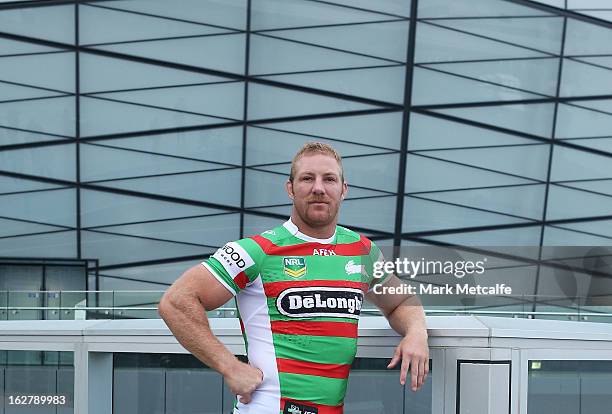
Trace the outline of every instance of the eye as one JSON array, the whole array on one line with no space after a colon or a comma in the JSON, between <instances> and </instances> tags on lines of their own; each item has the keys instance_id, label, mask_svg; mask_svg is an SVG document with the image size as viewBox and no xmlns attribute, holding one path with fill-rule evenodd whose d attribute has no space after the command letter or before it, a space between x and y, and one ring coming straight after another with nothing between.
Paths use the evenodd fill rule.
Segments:
<instances>
[{"instance_id":1,"label":"eye","mask_svg":"<svg viewBox=\"0 0 612 414\"><path fill-rule=\"evenodd\" d=\"M300 179L303 181L311 181L312 179L312 177L310 176L304 176Z\"/></svg>"},{"instance_id":2,"label":"eye","mask_svg":"<svg viewBox=\"0 0 612 414\"><path fill-rule=\"evenodd\" d=\"M329 176L325 178L326 181L331 182L336 182L337 180L336 178L332 176Z\"/></svg>"}]
</instances>

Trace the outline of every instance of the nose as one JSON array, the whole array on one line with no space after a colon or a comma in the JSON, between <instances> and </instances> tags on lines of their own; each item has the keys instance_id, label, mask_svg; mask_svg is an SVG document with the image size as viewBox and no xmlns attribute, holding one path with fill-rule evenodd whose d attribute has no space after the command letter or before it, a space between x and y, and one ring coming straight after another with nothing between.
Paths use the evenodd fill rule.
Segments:
<instances>
[{"instance_id":1,"label":"nose","mask_svg":"<svg viewBox=\"0 0 612 414\"><path fill-rule=\"evenodd\" d=\"M312 192L316 194L324 194L325 192L325 188L323 182L323 178L321 177L317 177L314 182L312 189Z\"/></svg>"}]
</instances>

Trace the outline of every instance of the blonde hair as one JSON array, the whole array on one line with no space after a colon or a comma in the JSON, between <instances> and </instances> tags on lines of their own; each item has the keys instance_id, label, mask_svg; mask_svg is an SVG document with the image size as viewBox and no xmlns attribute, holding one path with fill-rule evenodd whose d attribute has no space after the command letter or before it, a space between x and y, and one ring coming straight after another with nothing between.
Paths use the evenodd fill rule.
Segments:
<instances>
[{"instance_id":1,"label":"blonde hair","mask_svg":"<svg viewBox=\"0 0 612 414\"><path fill-rule=\"evenodd\" d=\"M292 183L296 174L295 168L296 162L302 157L306 155L313 154L321 154L328 155L334 158L337 162L340 168L340 176L341 182L344 182L343 168L341 156L339 154L333 147L327 144L319 142L308 142L297 152L292 161L289 179Z\"/></svg>"}]
</instances>

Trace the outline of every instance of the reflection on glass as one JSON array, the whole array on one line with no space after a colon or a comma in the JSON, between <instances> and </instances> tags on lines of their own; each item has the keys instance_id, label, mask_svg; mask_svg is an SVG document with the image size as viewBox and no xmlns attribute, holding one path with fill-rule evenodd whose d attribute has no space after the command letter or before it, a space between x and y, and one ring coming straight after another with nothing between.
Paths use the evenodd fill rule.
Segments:
<instances>
[{"instance_id":1,"label":"reflection on glass","mask_svg":"<svg viewBox=\"0 0 612 414\"><path fill-rule=\"evenodd\" d=\"M4 414L74 414L74 365L72 352L30 351L0 351L0 394L4 400L4 411L0 411Z\"/></svg>"},{"instance_id":2,"label":"reflection on glass","mask_svg":"<svg viewBox=\"0 0 612 414\"><path fill-rule=\"evenodd\" d=\"M601 413L606 412L606 407L612 406L612 395L610 391L612 384L612 361L548 361L530 360L529 364L528 397L528 414L539 413L573 414Z\"/></svg>"}]
</instances>

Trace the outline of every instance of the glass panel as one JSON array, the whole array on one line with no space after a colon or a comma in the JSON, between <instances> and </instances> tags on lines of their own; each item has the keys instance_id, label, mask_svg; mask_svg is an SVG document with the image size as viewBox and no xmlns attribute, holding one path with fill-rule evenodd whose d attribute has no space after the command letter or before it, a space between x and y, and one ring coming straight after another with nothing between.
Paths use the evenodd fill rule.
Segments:
<instances>
[{"instance_id":1,"label":"glass panel","mask_svg":"<svg viewBox=\"0 0 612 414\"><path fill-rule=\"evenodd\" d=\"M486 59L528 58L535 57L549 57L547 55L519 47L506 44L443 28L436 27L422 22L417 25L416 38L415 63L428 62L440 62L463 61Z\"/></svg>"},{"instance_id":2,"label":"glass panel","mask_svg":"<svg viewBox=\"0 0 612 414\"><path fill-rule=\"evenodd\" d=\"M418 14L419 18L445 17L490 16L516 16L521 15L525 16L542 15L549 15L538 9L519 5L498 0L464 0L454 1L450 3L445 0L429 0L419 4Z\"/></svg>"},{"instance_id":3,"label":"glass panel","mask_svg":"<svg viewBox=\"0 0 612 414\"><path fill-rule=\"evenodd\" d=\"M552 184L549 189L547 212L547 219L552 220L583 217L598 216L608 216L612 210L612 197L608 197L579 190L567 188Z\"/></svg>"},{"instance_id":4,"label":"glass panel","mask_svg":"<svg viewBox=\"0 0 612 414\"><path fill-rule=\"evenodd\" d=\"M458 149L435 151L428 151L426 155L436 158L463 164L466 164L536 180L546 180L547 174L548 158L550 147L548 144L533 144L535 145L516 146L510 147Z\"/></svg>"},{"instance_id":5,"label":"glass panel","mask_svg":"<svg viewBox=\"0 0 612 414\"><path fill-rule=\"evenodd\" d=\"M248 113L248 120L256 119L279 118L293 116L330 113L354 111L370 109L375 109L375 106L353 102L345 100L312 94L298 91L255 84L251 84L249 88Z\"/></svg>"},{"instance_id":6,"label":"glass panel","mask_svg":"<svg viewBox=\"0 0 612 414\"><path fill-rule=\"evenodd\" d=\"M229 169L231 170L214 171L199 173L194 173L138 179L121 180L102 183L103 186L108 187L119 188L154 194L162 194L165 196L230 205L235 206L240 205L240 191L241 173L240 169ZM213 192L204 190L212 188L218 188L222 181L225 189L226 190Z\"/></svg>"},{"instance_id":7,"label":"glass panel","mask_svg":"<svg viewBox=\"0 0 612 414\"><path fill-rule=\"evenodd\" d=\"M0 218L0 238L17 235L20 235L36 233L40 233L58 230L62 230L63 228L19 221L11 220Z\"/></svg>"},{"instance_id":8,"label":"glass panel","mask_svg":"<svg viewBox=\"0 0 612 414\"><path fill-rule=\"evenodd\" d=\"M224 391L222 383L222 376L206 367L192 355L150 354L136 354L114 353L114 382L113 405L115 414L122 413L137 414L170 412L175 413L220 413L221 409ZM150 398L151 389L155 390L156 398Z\"/></svg>"},{"instance_id":9,"label":"glass panel","mask_svg":"<svg viewBox=\"0 0 612 414\"><path fill-rule=\"evenodd\" d=\"M487 101L505 101L534 99L538 98L538 95L522 92L517 90L494 85L476 80L467 79L452 75L442 73L424 68L415 67L413 87L413 100L415 105L428 105L448 103L476 102Z\"/></svg>"},{"instance_id":10,"label":"glass panel","mask_svg":"<svg viewBox=\"0 0 612 414\"><path fill-rule=\"evenodd\" d=\"M429 65L425 67L449 73L470 77L479 81L488 82L507 87L520 89L525 91L554 96L556 92L557 78L551 75L558 72L559 60L555 58L538 59L507 60L460 63L436 64ZM502 96L513 94L511 89L499 91L506 91Z\"/></svg>"},{"instance_id":11,"label":"glass panel","mask_svg":"<svg viewBox=\"0 0 612 414\"><path fill-rule=\"evenodd\" d=\"M557 181L572 180L581 180L611 178L612 174L612 166L610 157L603 156L573 149L555 146L553 154L553 161L551 169L551 180Z\"/></svg>"},{"instance_id":12,"label":"glass panel","mask_svg":"<svg viewBox=\"0 0 612 414\"><path fill-rule=\"evenodd\" d=\"M84 257L94 257L100 259L100 265L104 266L125 263L132 263L149 260L159 260L185 256L203 255L217 249L207 249L203 247L185 244L143 239L135 237L124 236L87 231L82 231L82 249Z\"/></svg>"},{"instance_id":13,"label":"glass panel","mask_svg":"<svg viewBox=\"0 0 612 414\"><path fill-rule=\"evenodd\" d=\"M92 181L158 175L162 175L195 171L215 170L225 166L207 162L188 160L160 154L149 154L138 151L86 144L80 146L82 163L81 176L82 181Z\"/></svg>"},{"instance_id":14,"label":"glass panel","mask_svg":"<svg viewBox=\"0 0 612 414\"><path fill-rule=\"evenodd\" d=\"M0 26L3 32L43 39L70 44L74 44L75 39L74 30L75 23L74 12L74 5L58 5L51 7L29 7L25 7L10 9L5 9L0 11Z\"/></svg>"},{"instance_id":15,"label":"glass panel","mask_svg":"<svg viewBox=\"0 0 612 414\"><path fill-rule=\"evenodd\" d=\"M360 414L381 413L401 413L405 410L410 413L421 414L430 414L432 407L432 399L431 370L430 376L421 389L417 393L412 392L399 384L399 369L387 370L388 359L374 358L356 358L352 365L345 401L345 407L348 412Z\"/></svg>"},{"instance_id":16,"label":"glass panel","mask_svg":"<svg viewBox=\"0 0 612 414\"><path fill-rule=\"evenodd\" d=\"M396 200L395 196L373 198L352 200L345 198L340 211L339 222L349 227L356 226L376 231L380 231L393 232L395 224Z\"/></svg>"},{"instance_id":17,"label":"glass panel","mask_svg":"<svg viewBox=\"0 0 612 414\"><path fill-rule=\"evenodd\" d=\"M290 201L285 190L285 183L288 177L287 174L280 174L258 171L247 169L245 177L245 207L251 207L264 206L289 203Z\"/></svg>"},{"instance_id":18,"label":"glass panel","mask_svg":"<svg viewBox=\"0 0 612 414\"><path fill-rule=\"evenodd\" d=\"M144 198L87 190L81 190L81 212L82 226L89 227L144 221L161 220L172 218L222 213L222 210L199 207Z\"/></svg>"},{"instance_id":19,"label":"glass panel","mask_svg":"<svg viewBox=\"0 0 612 414\"><path fill-rule=\"evenodd\" d=\"M554 104L521 104L519 105L502 105L491 107L481 107L449 109L443 109L434 111L449 115L491 125L536 135L542 137L550 137L552 129L554 110Z\"/></svg>"},{"instance_id":20,"label":"glass panel","mask_svg":"<svg viewBox=\"0 0 612 414\"><path fill-rule=\"evenodd\" d=\"M282 224L282 222L286 220L268 217L250 214L244 214L244 232L245 236L253 235L258 234ZM287 209L287 213L285 217L288 218L289 214L288 213L289 209Z\"/></svg>"},{"instance_id":21,"label":"glass panel","mask_svg":"<svg viewBox=\"0 0 612 414\"><path fill-rule=\"evenodd\" d=\"M105 43L151 39L157 39L167 37L190 36L217 33L227 33L231 31L203 25L167 19L162 16L156 17L116 10L90 6L85 4L80 6L79 12L80 26L80 44L85 45L99 43ZM128 2L116 2L110 5L119 7Z\"/></svg>"},{"instance_id":22,"label":"glass panel","mask_svg":"<svg viewBox=\"0 0 612 414\"><path fill-rule=\"evenodd\" d=\"M2 170L24 174L71 181L76 180L76 157L74 144L57 145L20 149L5 151L0 151L0 163Z\"/></svg>"},{"instance_id":23,"label":"glass panel","mask_svg":"<svg viewBox=\"0 0 612 414\"><path fill-rule=\"evenodd\" d=\"M591 64L580 63L572 59L564 59L560 95L565 97L595 95L606 95L612 93L612 69L598 67Z\"/></svg>"},{"instance_id":24,"label":"glass panel","mask_svg":"<svg viewBox=\"0 0 612 414\"><path fill-rule=\"evenodd\" d=\"M160 134L129 138L123 138L114 140L104 140L103 144L115 147L132 149L204 161L224 163L229 163L237 166L241 164L242 152L242 127L229 127L187 132L177 132L170 134Z\"/></svg>"},{"instance_id":25,"label":"glass panel","mask_svg":"<svg viewBox=\"0 0 612 414\"><path fill-rule=\"evenodd\" d=\"M30 131L22 131L4 128L0 126L0 145L7 145L27 143L33 142L54 141L64 139L68 139L68 137L55 136L29 132Z\"/></svg>"},{"instance_id":26,"label":"glass panel","mask_svg":"<svg viewBox=\"0 0 612 414\"><path fill-rule=\"evenodd\" d=\"M381 20L388 19L388 16L378 14L329 4L305 2L297 0L290 0L279 2L272 0L257 0L252 3L251 28L254 30L260 30L334 24L341 24Z\"/></svg>"},{"instance_id":27,"label":"glass panel","mask_svg":"<svg viewBox=\"0 0 612 414\"><path fill-rule=\"evenodd\" d=\"M6 103L0 104L0 124L7 127L26 129L28 130L73 137L75 133L75 97L56 97L37 100Z\"/></svg>"},{"instance_id":28,"label":"glass panel","mask_svg":"<svg viewBox=\"0 0 612 414\"><path fill-rule=\"evenodd\" d=\"M288 75L267 76L263 78L285 83L298 85L360 97L398 104L403 104L404 96L405 66L398 67L345 70Z\"/></svg>"},{"instance_id":29,"label":"glass panel","mask_svg":"<svg viewBox=\"0 0 612 414\"><path fill-rule=\"evenodd\" d=\"M113 311L116 318L144 318L153 319L160 318L156 309L163 293L163 291L137 292L128 292L116 291L113 295L113 306L117 308Z\"/></svg>"},{"instance_id":30,"label":"glass panel","mask_svg":"<svg viewBox=\"0 0 612 414\"><path fill-rule=\"evenodd\" d=\"M65 414L74 413L74 371L72 359L72 352L9 351L2 351L8 354L8 358L2 364L9 364L2 369L4 379L0 382L0 386L4 399L4 405L2 413L10 414L23 413L54 414L58 413ZM23 405L15 404L15 398L28 395L49 397L58 399L57 404L45 404L37 403Z\"/></svg>"},{"instance_id":31,"label":"glass panel","mask_svg":"<svg viewBox=\"0 0 612 414\"><path fill-rule=\"evenodd\" d=\"M105 50L181 64L190 65L240 74L244 72L244 56L245 38L244 34L231 34L227 35L215 35L203 37L154 41L150 41L94 47L98 49ZM199 53L192 53L195 49Z\"/></svg>"},{"instance_id":32,"label":"glass panel","mask_svg":"<svg viewBox=\"0 0 612 414\"><path fill-rule=\"evenodd\" d=\"M98 97L129 103L148 105L170 110L182 111L187 113L229 118L238 120L242 119L244 91L244 82L232 82L230 83L216 84L200 86L178 87L172 87L150 90L97 94Z\"/></svg>"},{"instance_id":33,"label":"glass panel","mask_svg":"<svg viewBox=\"0 0 612 414\"><path fill-rule=\"evenodd\" d=\"M497 212L520 216L526 218L541 219L544 200L544 196L546 188L544 184L537 184L535 185L525 185L509 187L476 189L470 190L462 190L442 192L432 192L419 194L420 198L443 201L450 203L496 211Z\"/></svg>"},{"instance_id":34,"label":"glass panel","mask_svg":"<svg viewBox=\"0 0 612 414\"><path fill-rule=\"evenodd\" d=\"M540 243L540 238L541 226L535 226L531 227L497 230L478 231L476 232L467 232L437 236L426 236L427 239L449 243L470 246L538 246Z\"/></svg>"},{"instance_id":35,"label":"glass panel","mask_svg":"<svg viewBox=\"0 0 612 414\"><path fill-rule=\"evenodd\" d=\"M56 51L60 51L62 49L48 47L34 44L7 39L0 39L0 56L6 55L10 55L28 53L35 53Z\"/></svg>"},{"instance_id":36,"label":"glass panel","mask_svg":"<svg viewBox=\"0 0 612 414\"><path fill-rule=\"evenodd\" d=\"M411 112L410 119L410 131L409 136L408 149L413 151L422 150L452 148L487 146L495 146L525 144L531 144L535 141L528 139L483 128L479 128L465 124L450 121L443 119Z\"/></svg>"},{"instance_id":37,"label":"glass panel","mask_svg":"<svg viewBox=\"0 0 612 414\"><path fill-rule=\"evenodd\" d=\"M174 282L180 275L193 266L199 265L206 255L202 254L202 260L196 260L176 262L157 265L132 267L120 269L106 270L104 272L105 276L111 276L119 278L127 278L140 280L152 283L150 284L136 282L133 284L139 286L129 286L130 280L124 280L129 285L123 290L155 290L153 291L165 290L167 286ZM226 238L223 243L230 240L234 240L239 237L228 231Z\"/></svg>"},{"instance_id":38,"label":"glass panel","mask_svg":"<svg viewBox=\"0 0 612 414\"><path fill-rule=\"evenodd\" d=\"M528 368L528 413L555 412L559 414L590 413L599 413L602 408L612 404L612 397L608 390L612 384L612 361L581 361L563 360L559 361L549 360L530 360Z\"/></svg>"},{"instance_id":39,"label":"glass panel","mask_svg":"<svg viewBox=\"0 0 612 414\"><path fill-rule=\"evenodd\" d=\"M554 54L559 54L561 47L561 39L563 27L563 18L559 17L553 17L535 18L531 17L529 18L477 19L435 20L435 24L464 31L475 34L496 39L512 44ZM494 2L499 5L499 1Z\"/></svg>"},{"instance_id":40,"label":"glass panel","mask_svg":"<svg viewBox=\"0 0 612 414\"><path fill-rule=\"evenodd\" d=\"M597 111L593 101L581 101L576 104L571 105L559 104L558 109L556 133L556 138L569 138L586 137L609 136L612 126L612 116L608 113ZM593 106L595 110L588 109ZM602 109L600 110L604 111L610 108Z\"/></svg>"},{"instance_id":41,"label":"glass panel","mask_svg":"<svg viewBox=\"0 0 612 414\"><path fill-rule=\"evenodd\" d=\"M35 55L31 55L8 57L0 59L0 66L1 80L23 84L29 86L47 88L62 92L70 93L74 93L75 87L75 52L63 52ZM46 69L43 71L39 70L42 66ZM4 13L0 11L0 16Z\"/></svg>"},{"instance_id":42,"label":"glass panel","mask_svg":"<svg viewBox=\"0 0 612 414\"><path fill-rule=\"evenodd\" d=\"M30 87L13 85L0 83L0 103L6 101L26 99L39 98L45 97L62 96L56 92L52 92L34 88Z\"/></svg>"},{"instance_id":43,"label":"glass panel","mask_svg":"<svg viewBox=\"0 0 612 414\"><path fill-rule=\"evenodd\" d=\"M607 55L612 53L612 31L608 28L574 19L568 19L567 24L567 28L564 55Z\"/></svg>"},{"instance_id":44,"label":"glass panel","mask_svg":"<svg viewBox=\"0 0 612 414\"><path fill-rule=\"evenodd\" d=\"M227 213L208 217L179 219L119 226L105 227L101 230L132 236L156 238L171 241L204 245L220 246L229 239L230 240L239 239L239 224L240 222L238 213Z\"/></svg>"},{"instance_id":45,"label":"glass panel","mask_svg":"<svg viewBox=\"0 0 612 414\"><path fill-rule=\"evenodd\" d=\"M612 246L612 240L609 238L599 237L595 235L587 234L569 230L566 230L557 226L546 226L543 241L543 245L548 246Z\"/></svg>"},{"instance_id":46,"label":"glass panel","mask_svg":"<svg viewBox=\"0 0 612 414\"><path fill-rule=\"evenodd\" d=\"M564 184L569 187L588 190L612 196L612 179L607 179L603 180L590 181L578 182L573 182Z\"/></svg>"},{"instance_id":47,"label":"glass panel","mask_svg":"<svg viewBox=\"0 0 612 414\"><path fill-rule=\"evenodd\" d=\"M390 22L315 28L307 29L274 31L270 34L283 38L321 45L350 52L354 52L380 58L389 59L405 63L408 38L408 22L403 20Z\"/></svg>"},{"instance_id":48,"label":"glass panel","mask_svg":"<svg viewBox=\"0 0 612 414\"><path fill-rule=\"evenodd\" d=\"M379 155L363 156L347 158L343 159L343 165L345 172L346 180L351 184L368 188L393 192L397 192L397 174L399 167L399 154L387 154L385 155Z\"/></svg>"},{"instance_id":49,"label":"glass panel","mask_svg":"<svg viewBox=\"0 0 612 414\"><path fill-rule=\"evenodd\" d=\"M143 130L150 130L225 123L227 120L200 115L196 115L164 109L151 108L135 104L114 102L91 98L81 97L81 134L87 136L129 132Z\"/></svg>"},{"instance_id":50,"label":"glass panel","mask_svg":"<svg viewBox=\"0 0 612 414\"><path fill-rule=\"evenodd\" d=\"M377 137L376 144L380 146L395 149L399 149L401 140L402 112L394 112L392 113L376 114L311 120L291 122L274 123L271 127L278 129L311 135L313 139L321 137L341 139L346 141L371 145L373 136Z\"/></svg>"},{"instance_id":51,"label":"glass panel","mask_svg":"<svg viewBox=\"0 0 612 414\"><path fill-rule=\"evenodd\" d=\"M47 224L74 227L76 218L76 194L74 189L62 189L60 190L54 190L20 194L6 195L0 196L0 216L11 218L41 222Z\"/></svg>"},{"instance_id":52,"label":"glass panel","mask_svg":"<svg viewBox=\"0 0 612 414\"><path fill-rule=\"evenodd\" d=\"M373 3L369 0L334 0L332 3L368 9L381 12L388 13L409 17L411 6L411 0L389 0L382 2Z\"/></svg>"},{"instance_id":53,"label":"glass panel","mask_svg":"<svg viewBox=\"0 0 612 414\"><path fill-rule=\"evenodd\" d=\"M90 53L81 53L79 57L80 71L80 87L81 93L88 93L115 90L157 87L226 81L230 79L215 76L202 74L159 66L89 54Z\"/></svg>"},{"instance_id":54,"label":"glass panel","mask_svg":"<svg viewBox=\"0 0 612 414\"><path fill-rule=\"evenodd\" d=\"M76 231L64 231L64 232L41 234L30 236L24 236L5 239L0 239L0 250L4 256L13 257L29 257L38 258L43 257L52 258L56 257L61 258L67 258L76 257L77 253L76 238Z\"/></svg>"},{"instance_id":55,"label":"glass panel","mask_svg":"<svg viewBox=\"0 0 612 414\"><path fill-rule=\"evenodd\" d=\"M0 176L0 194L22 191L31 191L38 190L59 188L59 186L42 182L35 181L16 178L10 177L6 177Z\"/></svg>"},{"instance_id":56,"label":"glass panel","mask_svg":"<svg viewBox=\"0 0 612 414\"><path fill-rule=\"evenodd\" d=\"M577 145L581 147L598 149L599 150L607 152L612 153L612 138L595 138L591 139L585 138L580 138L578 139L566 140L573 144Z\"/></svg>"},{"instance_id":57,"label":"glass panel","mask_svg":"<svg viewBox=\"0 0 612 414\"><path fill-rule=\"evenodd\" d=\"M257 75L304 71L310 71L383 65L389 64L389 61L359 55L352 53L328 49L322 47L309 45L287 40L256 35L252 35L250 42L250 74Z\"/></svg>"},{"instance_id":58,"label":"glass panel","mask_svg":"<svg viewBox=\"0 0 612 414\"><path fill-rule=\"evenodd\" d=\"M449 205L433 201L424 200L413 197L406 197L404 205L404 215L402 229L403 232L416 232L438 230L452 228L458 228L484 226L499 225L514 223L522 223L528 221L517 218L488 212L477 209L471 209L466 207Z\"/></svg>"},{"instance_id":59,"label":"glass panel","mask_svg":"<svg viewBox=\"0 0 612 414\"><path fill-rule=\"evenodd\" d=\"M181 2L181 7L176 7L164 0L135 0L127 1L123 0L114 2L113 6L120 9L146 13L173 18L212 25L227 26L238 30L245 29L246 17L246 0L229 0L221 2L213 0L185 0Z\"/></svg>"},{"instance_id":60,"label":"glass panel","mask_svg":"<svg viewBox=\"0 0 612 414\"><path fill-rule=\"evenodd\" d=\"M290 162L297 151L300 147L314 138L298 134L290 133L259 127L248 127L248 132L246 158L246 162L247 166L262 164L268 164L284 162L281 171L277 168L281 166L267 166L262 168L268 169L272 169L288 174L290 170ZM327 139L317 138L318 142L326 143L333 146L343 158L350 156L376 154L374 153L386 152L386 150L364 145L359 145Z\"/></svg>"},{"instance_id":61,"label":"glass panel","mask_svg":"<svg viewBox=\"0 0 612 414\"><path fill-rule=\"evenodd\" d=\"M428 158L422 156L409 154L407 158L406 177L406 192L434 191L483 187L490 187L507 185L526 184L533 183L533 181L465 166Z\"/></svg>"}]
</instances>

